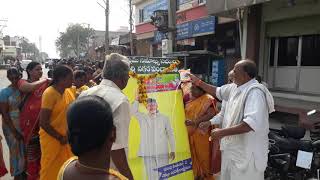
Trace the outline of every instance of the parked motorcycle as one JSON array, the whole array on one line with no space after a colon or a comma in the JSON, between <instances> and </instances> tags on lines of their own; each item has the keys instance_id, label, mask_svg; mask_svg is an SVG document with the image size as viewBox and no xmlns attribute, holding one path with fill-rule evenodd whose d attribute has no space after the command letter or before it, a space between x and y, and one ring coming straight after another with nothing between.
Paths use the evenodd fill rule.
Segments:
<instances>
[{"instance_id":1,"label":"parked motorcycle","mask_svg":"<svg viewBox=\"0 0 320 180\"><path fill-rule=\"evenodd\" d=\"M269 149L268 166L265 172L265 178L269 180L307 180L316 179L320 180L319 174L320 168L320 140L313 141L311 140L301 140L305 135L306 130L304 128L288 126L285 126L280 129L270 129L269 138ZM312 153L312 159L310 167L304 167L304 168L296 166L299 151L303 153Z\"/></svg>"}]
</instances>

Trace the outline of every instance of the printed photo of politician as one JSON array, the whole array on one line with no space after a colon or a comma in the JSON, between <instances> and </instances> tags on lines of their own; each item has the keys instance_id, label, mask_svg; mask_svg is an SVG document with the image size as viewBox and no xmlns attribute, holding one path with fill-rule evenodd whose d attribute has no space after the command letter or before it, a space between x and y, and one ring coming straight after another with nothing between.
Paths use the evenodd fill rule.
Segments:
<instances>
[{"instance_id":1,"label":"printed photo of politician","mask_svg":"<svg viewBox=\"0 0 320 180\"><path fill-rule=\"evenodd\" d=\"M147 175L149 180L154 180L159 179L159 174L157 169L164 166L169 164L169 160L175 160L175 142L174 133L172 127L171 127L169 118L159 112L157 100L153 98L147 98L147 113L139 112L138 92L136 98L131 107L131 115L135 117L138 120L140 128L140 145L138 155L139 157L143 158ZM169 149L168 143L171 147Z\"/></svg>"}]
</instances>

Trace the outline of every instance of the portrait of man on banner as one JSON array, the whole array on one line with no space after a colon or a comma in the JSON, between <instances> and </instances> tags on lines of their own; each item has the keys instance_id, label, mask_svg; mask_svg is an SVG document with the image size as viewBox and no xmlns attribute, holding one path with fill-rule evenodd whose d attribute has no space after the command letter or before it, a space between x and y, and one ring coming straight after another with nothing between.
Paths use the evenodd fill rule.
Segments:
<instances>
[{"instance_id":1,"label":"portrait of man on banner","mask_svg":"<svg viewBox=\"0 0 320 180\"><path fill-rule=\"evenodd\" d=\"M140 128L140 144L138 154L137 156L143 158L144 163L147 176L149 180L159 179L160 175L159 176L158 168L165 166L169 164L169 160L175 160L175 142L174 133L172 128L168 117L159 112L157 103L156 99L152 98L148 98L146 107L147 113L140 112L139 107L138 96L136 96L136 100L132 103L131 110L131 115L135 117L138 120ZM168 144L171 144L169 149Z\"/></svg>"}]
</instances>

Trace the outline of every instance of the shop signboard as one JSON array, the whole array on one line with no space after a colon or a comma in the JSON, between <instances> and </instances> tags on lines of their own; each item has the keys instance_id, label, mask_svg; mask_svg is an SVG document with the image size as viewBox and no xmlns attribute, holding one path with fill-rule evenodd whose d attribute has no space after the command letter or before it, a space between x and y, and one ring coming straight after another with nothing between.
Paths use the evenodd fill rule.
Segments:
<instances>
[{"instance_id":1,"label":"shop signboard","mask_svg":"<svg viewBox=\"0 0 320 180\"><path fill-rule=\"evenodd\" d=\"M204 19L201 19L192 21L192 35L193 37L205 35L214 33L215 31L215 20L216 20L214 16L210 16Z\"/></svg>"},{"instance_id":2,"label":"shop signboard","mask_svg":"<svg viewBox=\"0 0 320 180\"><path fill-rule=\"evenodd\" d=\"M208 16L208 17L180 24L176 25L177 31L176 39L178 40L187 39L192 37L196 37L205 35L212 34L215 32L215 26L216 20L215 16ZM156 43L160 43L163 38L164 40L165 35L162 33L158 31L155 31L154 41L155 45Z\"/></svg>"},{"instance_id":3,"label":"shop signboard","mask_svg":"<svg viewBox=\"0 0 320 180\"><path fill-rule=\"evenodd\" d=\"M144 17L143 21L151 20L150 19L150 17L153 16L153 12L157 10L167 10L168 8L168 0L159 0L155 1L155 3L153 3L144 7L143 10L143 19Z\"/></svg>"},{"instance_id":4,"label":"shop signboard","mask_svg":"<svg viewBox=\"0 0 320 180\"><path fill-rule=\"evenodd\" d=\"M224 64L224 60L215 60L213 61L212 62L212 68L211 83L216 86L222 86L224 83L224 77L225 71Z\"/></svg>"}]
</instances>

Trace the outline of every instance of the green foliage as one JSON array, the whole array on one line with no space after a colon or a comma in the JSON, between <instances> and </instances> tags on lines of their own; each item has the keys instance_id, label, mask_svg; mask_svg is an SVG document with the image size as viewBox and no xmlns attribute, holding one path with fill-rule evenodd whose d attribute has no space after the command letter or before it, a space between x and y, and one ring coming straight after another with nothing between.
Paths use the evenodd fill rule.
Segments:
<instances>
[{"instance_id":1,"label":"green foliage","mask_svg":"<svg viewBox=\"0 0 320 180\"><path fill-rule=\"evenodd\" d=\"M86 28L84 27L80 24L71 24L67 27L66 32L61 32L55 43L57 48L60 53L61 58L65 58L71 55L75 56L79 54L88 50L88 41L94 34L94 30L91 28Z\"/></svg>"},{"instance_id":2,"label":"green foliage","mask_svg":"<svg viewBox=\"0 0 320 180\"><path fill-rule=\"evenodd\" d=\"M13 60L14 62L15 58L15 57L8 55L4 57L4 61L7 62L9 60Z\"/></svg>"},{"instance_id":3,"label":"green foliage","mask_svg":"<svg viewBox=\"0 0 320 180\"><path fill-rule=\"evenodd\" d=\"M28 55L27 59L38 60L39 58L40 52L38 48L36 47L35 43L30 43L28 39L24 37L20 37L21 43L20 42L21 52Z\"/></svg>"}]
</instances>

